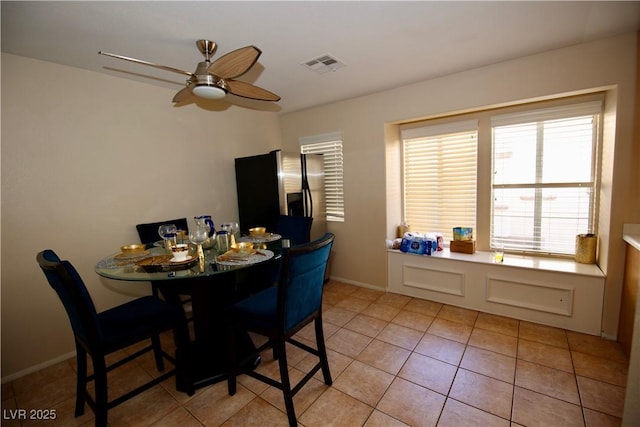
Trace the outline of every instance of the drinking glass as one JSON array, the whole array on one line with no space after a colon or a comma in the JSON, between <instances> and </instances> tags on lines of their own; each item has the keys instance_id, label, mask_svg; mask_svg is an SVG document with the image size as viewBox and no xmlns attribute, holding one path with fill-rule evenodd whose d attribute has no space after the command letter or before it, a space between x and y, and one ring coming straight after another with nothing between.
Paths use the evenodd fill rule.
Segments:
<instances>
[{"instance_id":1,"label":"drinking glass","mask_svg":"<svg viewBox=\"0 0 640 427\"><path fill-rule=\"evenodd\" d=\"M226 230L222 230L216 234L216 239L217 253L219 254L223 254L229 250L230 244L230 235Z\"/></svg>"},{"instance_id":2,"label":"drinking glass","mask_svg":"<svg viewBox=\"0 0 640 427\"><path fill-rule=\"evenodd\" d=\"M496 263L502 263L504 259L504 247L501 245L497 245L494 249L493 256L495 264Z\"/></svg>"},{"instance_id":3,"label":"drinking glass","mask_svg":"<svg viewBox=\"0 0 640 427\"><path fill-rule=\"evenodd\" d=\"M166 224L159 226L158 231L159 236L163 239L164 245L168 253L172 254L171 248L177 243L176 240L177 227L173 224Z\"/></svg>"},{"instance_id":4,"label":"drinking glass","mask_svg":"<svg viewBox=\"0 0 640 427\"><path fill-rule=\"evenodd\" d=\"M200 260L204 260L204 253L202 248L202 244L208 240L209 236L210 228L207 224L198 222L195 226L190 229L189 236L190 241L197 246L197 253Z\"/></svg>"}]
</instances>

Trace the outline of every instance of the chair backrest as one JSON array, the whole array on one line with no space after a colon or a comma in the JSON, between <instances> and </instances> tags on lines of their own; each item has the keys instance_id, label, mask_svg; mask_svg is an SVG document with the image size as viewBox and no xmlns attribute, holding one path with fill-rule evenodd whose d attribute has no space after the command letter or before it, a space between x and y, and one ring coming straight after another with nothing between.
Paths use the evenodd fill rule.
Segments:
<instances>
[{"instance_id":1,"label":"chair backrest","mask_svg":"<svg viewBox=\"0 0 640 427\"><path fill-rule=\"evenodd\" d=\"M86 347L90 351L96 347L101 340L102 334L96 309L85 285L75 268L69 261L61 260L53 250L47 249L37 254L37 261L51 286L58 295L68 315L74 334Z\"/></svg>"},{"instance_id":2,"label":"chair backrest","mask_svg":"<svg viewBox=\"0 0 640 427\"><path fill-rule=\"evenodd\" d=\"M172 224L176 225L177 229L186 231L188 235L188 223L186 218L179 218L175 219L158 222L137 224L136 227L141 243L147 244L153 243L161 239L158 233L159 226L166 224Z\"/></svg>"},{"instance_id":3,"label":"chair backrest","mask_svg":"<svg viewBox=\"0 0 640 427\"><path fill-rule=\"evenodd\" d=\"M279 215L277 229L277 233L281 235L282 237L290 240L292 245L299 245L307 243L310 241L310 235L313 219L312 217Z\"/></svg>"},{"instance_id":4,"label":"chair backrest","mask_svg":"<svg viewBox=\"0 0 640 427\"><path fill-rule=\"evenodd\" d=\"M322 309L322 294L326 268L335 236L331 233L326 233L323 237L314 241L284 250L280 280L278 286L278 313L280 326L286 332L294 327L317 311Z\"/></svg>"}]
</instances>

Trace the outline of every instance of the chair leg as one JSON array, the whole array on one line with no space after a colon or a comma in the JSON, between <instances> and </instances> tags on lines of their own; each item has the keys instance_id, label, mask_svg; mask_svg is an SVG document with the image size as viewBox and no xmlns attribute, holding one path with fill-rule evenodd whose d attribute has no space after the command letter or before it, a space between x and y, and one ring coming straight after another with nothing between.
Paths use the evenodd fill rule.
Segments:
<instances>
[{"instance_id":1,"label":"chair leg","mask_svg":"<svg viewBox=\"0 0 640 427\"><path fill-rule=\"evenodd\" d=\"M103 356L92 357L95 381L95 427L107 427L108 396L107 374L105 357Z\"/></svg>"},{"instance_id":2,"label":"chair leg","mask_svg":"<svg viewBox=\"0 0 640 427\"><path fill-rule=\"evenodd\" d=\"M279 357L278 359L282 389L286 410L290 427L294 427L297 426L297 420L294 407L292 390L288 372L288 369L286 353L286 343L285 338L281 337L274 340L274 353L277 353Z\"/></svg>"},{"instance_id":3,"label":"chair leg","mask_svg":"<svg viewBox=\"0 0 640 427\"><path fill-rule=\"evenodd\" d=\"M159 372L164 371L164 363L160 341L159 335L153 335L151 338L154 356L157 368Z\"/></svg>"},{"instance_id":4,"label":"chair leg","mask_svg":"<svg viewBox=\"0 0 640 427\"><path fill-rule=\"evenodd\" d=\"M315 326L315 330L317 346L324 381L326 385L332 385L332 380L330 372L324 337L322 321L322 316L320 315L314 320Z\"/></svg>"},{"instance_id":5,"label":"chair leg","mask_svg":"<svg viewBox=\"0 0 640 427\"><path fill-rule=\"evenodd\" d=\"M76 399L75 416L76 418L84 414L86 388L87 382L87 355L85 350L76 341L77 376Z\"/></svg>"},{"instance_id":6,"label":"chair leg","mask_svg":"<svg viewBox=\"0 0 640 427\"><path fill-rule=\"evenodd\" d=\"M273 359L275 360L279 360L280 356L279 351L276 346L273 346L272 351Z\"/></svg>"}]
</instances>

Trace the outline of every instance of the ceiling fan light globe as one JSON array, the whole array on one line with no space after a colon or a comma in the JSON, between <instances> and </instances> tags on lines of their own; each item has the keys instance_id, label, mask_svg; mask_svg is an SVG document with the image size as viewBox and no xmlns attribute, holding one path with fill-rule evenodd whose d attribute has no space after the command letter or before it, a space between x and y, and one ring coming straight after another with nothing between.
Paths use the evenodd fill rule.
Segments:
<instances>
[{"instance_id":1,"label":"ceiling fan light globe","mask_svg":"<svg viewBox=\"0 0 640 427\"><path fill-rule=\"evenodd\" d=\"M195 86L192 90L193 94L199 97L207 99L219 99L223 98L226 94L224 90L218 87L206 85Z\"/></svg>"}]
</instances>

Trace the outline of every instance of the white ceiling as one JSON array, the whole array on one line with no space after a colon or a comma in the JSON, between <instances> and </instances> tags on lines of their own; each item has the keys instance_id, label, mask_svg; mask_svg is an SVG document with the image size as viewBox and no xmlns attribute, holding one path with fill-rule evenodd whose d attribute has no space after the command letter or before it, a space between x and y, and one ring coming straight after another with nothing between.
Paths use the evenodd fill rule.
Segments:
<instances>
[{"instance_id":1,"label":"white ceiling","mask_svg":"<svg viewBox=\"0 0 640 427\"><path fill-rule=\"evenodd\" d=\"M179 90L186 76L99 55L102 50L190 71L202 60L194 41L205 37L216 42L219 48L213 59L238 48L253 44L263 51L258 64L241 78L282 96L276 110L288 112L375 92L506 60L640 29L640 2L505 2L355 1L283 1L115 2L14 2L2 0L1 5L2 51L103 73ZM316 74L300 65L308 60L329 53L344 62L346 67L324 74Z\"/></svg>"}]
</instances>

